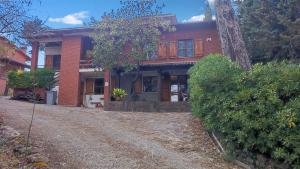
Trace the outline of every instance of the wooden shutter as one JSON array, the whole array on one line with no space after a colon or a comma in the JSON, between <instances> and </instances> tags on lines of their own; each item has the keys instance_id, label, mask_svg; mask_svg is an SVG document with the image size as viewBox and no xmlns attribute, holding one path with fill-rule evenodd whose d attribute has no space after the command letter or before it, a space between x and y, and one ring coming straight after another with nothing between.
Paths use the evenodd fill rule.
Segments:
<instances>
[{"instance_id":1,"label":"wooden shutter","mask_svg":"<svg viewBox=\"0 0 300 169\"><path fill-rule=\"evenodd\" d=\"M94 89L94 79L87 79L86 82L86 94L89 95L93 94L94 92L93 87Z\"/></svg>"},{"instance_id":2,"label":"wooden shutter","mask_svg":"<svg viewBox=\"0 0 300 169\"><path fill-rule=\"evenodd\" d=\"M158 51L158 57L161 58L165 58L166 57L167 49L166 51L166 46L164 42L159 42Z\"/></svg>"},{"instance_id":3,"label":"wooden shutter","mask_svg":"<svg viewBox=\"0 0 300 169\"><path fill-rule=\"evenodd\" d=\"M138 79L135 83L135 91L138 95L139 94L142 92L142 83L141 79L142 81L141 77L139 78Z\"/></svg>"},{"instance_id":4,"label":"wooden shutter","mask_svg":"<svg viewBox=\"0 0 300 169\"><path fill-rule=\"evenodd\" d=\"M177 45L176 41L171 41L169 44L170 57L176 57L177 55Z\"/></svg>"},{"instance_id":5,"label":"wooden shutter","mask_svg":"<svg viewBox=\"0 0 300 169\"><path fill-rule=\"evenodd\" d=\"M200 39L196 39L195 42L195 56L198 57L199 57L203 55L203 41Z\"/></svg>"},{"instance_id":6,"label":"wooden shutter","mask_svg":"<svg viewBox=\"0 0 300 169\"><path fill-rule=\"evenodd\" d=\"M47 68L51 69L53 64L52 61L53 63L53 56L51 55L46 55L45 60L45 68Z\"/></svg>"}]
</instances>

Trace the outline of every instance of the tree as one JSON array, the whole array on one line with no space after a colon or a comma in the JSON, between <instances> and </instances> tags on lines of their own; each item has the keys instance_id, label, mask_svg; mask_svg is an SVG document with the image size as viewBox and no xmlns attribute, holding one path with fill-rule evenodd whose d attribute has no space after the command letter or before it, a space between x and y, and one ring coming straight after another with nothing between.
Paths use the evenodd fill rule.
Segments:
<instances>
[{"instance_id":1,"label":"tree","mask_svg":"<svg viewBox=\"0 0 300 169\"><path fill-rule=\"evenodd\" d=\"M94 48L92 52L93 56L93 61L96 66L107 69L123 70L126 72L130 72L135 73L135 77L131 84L131 90L130 95L135 96L134 84L138 79L140 75L140 66L142 60L144 60L153 55L156 50L160 35L162 31L172 31L171 21L165 19L160 15L162 14L161 10L164 6L163 4L159 4L154 0L127 0L125 1L121 1L121 7L118 9L105 14L100 22L94 24L95 32L96 32L93 36L94 44Z\"/></svg>"},{"instance_id":2,"label":"tree","mask_svg":"<svg viewBox=\"0 0 300 169\"><path fill-rule=\"evenodd\" d=\"M44 28L44 23L39 19L38 18L33 16L28 13L29 8L32 4L32 0L0 0L0 35L16 42L19 44L26 44L30 41L25 40L31 35L38 32L39 31ZM30 24L31 29L28 29Z\"/></svg>"},{"instance_id":3,"label":"tree","mask_svg":"<svg viewBox=\"0 0 300 169\"><path fill-rule=\"evenodd\" d=\"M207 0L205 4L206 5L205 10L205 14L204 21L212 21L212 13L211 8Z\"/></svg>"},{"instance_id":4,"label":"tree","mask_svg":"<svg viewBox=\"0 0 300 169\"><path fill-rule=\"evenodd\" d=\"M263 0L265 1L257 0L240 0L237 1L238 9L238 13L239 21L245 42L248 50L251 55L251 59L253 63L260 62L267 62L273 60L281 60L286 59L300 62L300 15L299 11L300 7L300 0L275 0Z\"/></svg>"},{"instance_id":5,"label":"tree","mask_svg":"<svg viewBox=\"0 0 300 169\"><path fill-rule=\"evenodd\" d=\"M235 17L234 11L231 4L231 0L216 0L215 2L216 14L217 24L219 32L221 43L223 53L231 58L232 60L237 62L242 68L247 70L251 68L251 65L247 50L242 36L238 22Z\"/></svg>"}]
</instances>

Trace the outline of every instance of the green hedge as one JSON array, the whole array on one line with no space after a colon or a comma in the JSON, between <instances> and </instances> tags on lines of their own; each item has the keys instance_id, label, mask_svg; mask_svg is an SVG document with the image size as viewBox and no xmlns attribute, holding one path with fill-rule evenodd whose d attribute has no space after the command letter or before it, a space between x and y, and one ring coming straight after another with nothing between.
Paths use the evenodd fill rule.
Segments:
<instances>
[{"instance_id":1,"label":"green hedge","mask_svg":"<svg viewBox=\"0 0 300 169\"><path fill-rule=\"evenodd\" d=\"M190 70L189 88L193 113L201 118L208 129L218 133L227 150L233 154L236 150L240 150L254 154L262 154L275 160L281 162L285 161L295 168L300 168L300 66L295 64L289 64L284 62L278 63L273 62L265 65L259 64L254 65L250 71L243 71L234 63L230 61L227 57L218 55L210 55L197 62Z\"/></svg>"},{"instance_id":2,"label":"green hedge","mask_svg":"<svg viewBox=\"0 0 300 169\"><path fill-rule=\"evenodd\" d=\"M38 69L34 71L24 71L20 70L14 71L9 71L7 75L8 77L8 86L11 88L33 88L34 83L38 88L43 88L50 89L53 85L55 82L54 73L52 70L46 69Z\"/></svg>"}]
</instances>

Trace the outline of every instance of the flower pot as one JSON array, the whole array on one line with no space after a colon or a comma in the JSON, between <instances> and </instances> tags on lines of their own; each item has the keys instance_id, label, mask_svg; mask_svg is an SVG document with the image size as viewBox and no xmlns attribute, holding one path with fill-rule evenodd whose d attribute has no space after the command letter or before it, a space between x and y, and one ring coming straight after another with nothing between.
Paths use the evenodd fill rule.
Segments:
<instances>
[{"instance_id":1,"label":"flower pot","mask_svg":"<svg viewBox=\"0 0 300 169\"><path fill-rule=\"evenodd\" d=\"M116 101L121 101L123 99L119 96L118 96L116 97L115 98Z\"/></svg>"}]
</instances>

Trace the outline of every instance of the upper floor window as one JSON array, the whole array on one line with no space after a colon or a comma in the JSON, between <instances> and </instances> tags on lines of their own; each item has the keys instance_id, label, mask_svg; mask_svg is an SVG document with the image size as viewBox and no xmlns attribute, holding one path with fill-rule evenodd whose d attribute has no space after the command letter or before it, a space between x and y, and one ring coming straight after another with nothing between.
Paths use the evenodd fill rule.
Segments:
<instances>
[{"instance_id":1,"label":"upper floor window","mask_svg":"<svg viewBox=\"0 0 300 169\"><path fill-rule=\"evenodd\" d=\"M194 55L194 43L192 39L188 39L186 40L178 40L178 46L177 55L180 57L193 57Z\"/></svg>"}]
</instances>

